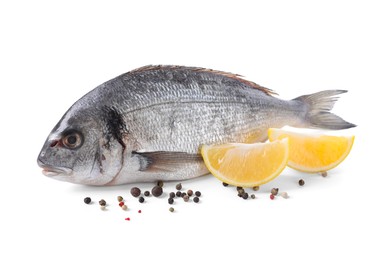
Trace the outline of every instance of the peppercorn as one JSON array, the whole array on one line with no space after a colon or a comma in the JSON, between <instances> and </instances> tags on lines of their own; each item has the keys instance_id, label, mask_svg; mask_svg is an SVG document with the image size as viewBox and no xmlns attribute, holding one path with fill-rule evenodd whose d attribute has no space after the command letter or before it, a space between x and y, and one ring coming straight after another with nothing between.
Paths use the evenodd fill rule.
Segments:
<instances>
[{"instance_id":1,"label":"peppercorn","mask_svg":"<svg viewBox=\"0 0 384 260\"><path fill-rule=\"evenodd\" d=\"M259 190L259 186L254 186L253 189L254 191L258 191Z\"/></svg>"},{"instance_id":2,"label":"peppercorn","mask_svg":"<svg viewBox=\"0 0 384 260\"><path fill-rule=\"evenodd\" d=\"M106 201L103 199L99 201L99 205L102 206L106 206Z\"/></svg>"},{"instance_id":3,"label":"peppercorn","mask_svg":"<svg viewBox=\"0 0 384 260\"><path fill-rule=\"evenodd\" d=\"M169 195L170 198L175 198L176 195L175 192L170 192Z\"/></svg>"},{"instance_id":4,"label":"peppercorn","mask_svg":"<svg viewBox=\"0 0 384 260\"><path fill-rule=\"evenodd\" d=\"M184 195L183 198L184 201L187 202L189 201L189 196L188 195Z\"/></svg>"},{"instance_id":5,"label":"peppercorn","mask_svg":"<svg viewBox=\"0 0 384 260\"><path fill-rule=\"evenodd\" d=\"M272 194L270 194L270 199L273 200L274 200L275 196Z\"/></svg>"},{"instance_id":6,"label":"peppercorn","mask_svg":"<svg viewBox=\"0 0 384 260\"><path fill-rule=\"evenodd\" d=\"M142 197L139 197L139 202L142 203L145 201L144 197L140 196Z\"/></svg>"},{"instance_id":7,"label":"peppercorn","mask_svg":"<svg viewBox=\"0 0 384 260\"><path fill-rule=\"evenodd\" d=\"M123 205L121 208L124 210L127 210L128 206L127 208L127 205Z\"/></svg>"},{"instance_id":8,"label":"peppercorn","mask_svg":"<svg viewBox=\"0 0 384 260\"><path fill-rule=\"evenodd\" d=\"M200 197L201 196L201 192L200 191L196 191L195 194L195 196Z\"/></svg>"},{"instance_id":9,"label":"peppercorn","mask_svg":"<svg viewBox=\"0 0 384 260\"><path fill-rule=\"evenodd\" d=\"M238 192L240 189L243 189L243 187L237 186L236 188Z\"/></svg>"},{"instance_id":10,"label":"peppercorn","mask_svg":"<svg viewBox=\"0 0 384 260\"><path fill-rule=\"evenodd\" d=\"M164 184L162 180L158 180L160 181L157 181L156 186L163 187L163 183Z\"/></svg>"},{"instance_id":11,"label":"peppercorn","mask_svg":"<svg viewBox=\"0 0 384 260\"><path fill-rule=\"evenodd\" d=\"M227 187L228 185L229 184L224 182L222 183L224 187Z\"/></svg>"},{"instance_id":12,"label":"peppercorn","mask_svg":"<svg viewBox=\"0 0 384 260\"><path fill-rule=\"evenodd\" d=\"M132 196L136 197L140 196L141 192L141 190L137 187L132 187L130 193L131 191Z\"/></svg>"},{"instance_id":13,"label":"peppercorn","mask_svg":"<svg viewBox=\"0 0 384 260\"><path fill-rule=\"evenodd\" d=\"M143 211L139 210L138 209L138 213L141 213Z\"/></svg>"},{"instance_id":14,"label":"peppercorn","mask_svg":"<svg viewBox=\"0 0 384 260\"><path fill-rule=\"evenodd\" d=\"M283 198L287 199L289 197L287 192L282 192L281 195Z\"/></svg>"},{"instance_id":15,"label":"peppercorn","mask_svg":"<svg viewBox=\"0 0 384 260\"><path fill-rule=\"evenodd\" d=\"M152 194L153 196L158 197L162 195L163 191L163 189L159 186L154 186L152 190Z\"/></svg>"},{"instance_id":16,"label":"peppercorn","mask_svg":"<svg viewBox=\"0 0 384 260\"><path fill-rule=\"evenodd\" d=\"M242 194L242 198L246 200L246 198L247 200L249 196L248 193L245 192Z\"/></svg>"},{"instance_id":17,"label":"peppercorn","mask_svg":"<svg viewBox=\"0 0 384 260\"><path fill-rule=\"evenodd\" d=\"M170 212L174 212L174 208L172 207L170 207L169 210Z\"/></svg>"},{"instance_id":18,"label":"peppercorn","mask_svg":"<svg viewBox=\"0 0 384 260\"><path fill-rule=\"evenodd\" d=\"M177 197L181 197L181 194L183 194L179 191L177 191L176 194Z\"/></svg>"},{"instance_id":19,"label":"peppercorn","mask_svg":"<svg viewBox=\"0 0 384 260\"><path fill-rule=\"evenodd\" d=\"M124 203L122 200L119 204L120 208L121 207L125 204Z\"/></svg>"},{"instance_id":20,"label":"peppercorn","mask_svg":"<svg viewBox=\"0 0 384 260\"><path fill-rule=\"evenodd\" d=\"M239 194L242 194L246 191L242 188L241 188L237 190Z\"/></svg>"},{"instance_id":21,"label":"peppercorn","mask_svg":"<svg viewBox=\"0 0 384 260\"><path fill-rule=\"evenodd\" d=\"M272 193L275 197L278 193L278 190L280 189L277 188L272 188L271 191L271 195Z\"/></svg>"},{"instance_id":22,"label":"peppercorn","mask_svg":"<svg viewBox=\"0 0 384 260\"><path fill-rule=\"evenodd\" d=\"M174 203L174 199L172 198L168 198L168 202L169 204L173 204Z\"/></svg>"},{"instance_id":23,"label":"peppercorn","mask_svg":"<svg viewBox=\"0 0 384 260\"><path fill-rule=\"evenodd\" d=\"M145 191L144 194L144 196L148 197L149 195L150 197L150 192L149 191Z\"/></svg>"},{"instance_id":24,"label":"peppercorn","mask_svg":"<svg viewBox=\"0 0 384 260\"><path fill-rule=\"evenodd\" d=\"M241 193L236 194L239 195L237 196L241 198L242 196L242 194Z\"/></svg>"},{"instance_id":25,"label":"peppercorn","mask_svg":"<svg viewBox=\"0 0 384 260\"><path fill-rule=\"evenodd\" d=\"M196 204L197 203L199 202L199 197L194 197L193 200Z\"/></svg>"},{"instance_id":26,"label":"peppercorn","mask_svg":"<svg viewBox=\"0 0 384 260\"><path fill-rule=\"evenodd\" d=\"M117 198L118 202L119 202L123 201L123 197L122 196L118 196Z\"/></svg>"},{"instance_id":27,"label":"peppercorn","mask_svg":"<svg viewBox=\"0 0 384 260\"><path fill-rule=\"evenodd\" d=\"M303 186L305 183L306 182L302 179L300 179L298 183L299 183L300 186Z\"/></svg>"},{"instance_id":28,"label":"peppercorn","mask_svg":"<svg viewBox=\"0 0 384 260\"><path fill-rule=\"evenodd\" d=\"M325 171L326 172L322 172L321 175L323 177L327 177L327 172Z\"/></svg>"},{"instance_id":29,"label":"peppercorn","mask_svg":"<svg viewBox=\"0 0 384 260\"><path fill-rule=\"evenodd\" d=\"M182 198L187 195L186 192L182 192L181 195Z\"/></svg>"},{"instance_id":30,"label":"peppercorn","mask_svg":"<svg viewBox=\"0 0 384 260\"><path fill-rule=\"evenodd\" d=\"M180 183L179 182L176 186L176 190L181 190L182 188L182 184Z\"/></svg>"},{"instance_id":31,"label":"peppercorn","mask_svg":"<svg viewBox=\"0 0 384 260\"><path fill-rule=\"evenodd\" d=\"M85 199L84 197L84 203L86 204L90 204L91 202L91 198L90 197L86 197Z\"/></svg>"},{"instance_id":32,"label":"peppercorn","mask_svg":"<svg viewBox=\"0 0 384 260\"><path fill-rule=\"evenodd\" d=\"M251 198L254 199L256 198L255 194L251 194Z\"/></svg>"},{"instance_id":33,"label":"peppercorn","mask_svg":"<svg viewBox=\"0 0 384 260\"><path fill-rule=\"evenodd\" d=\"M192 196L193 195L193 191L192 190L188 190L187 193L188 196Z\"/></svg>"}]
</instances>

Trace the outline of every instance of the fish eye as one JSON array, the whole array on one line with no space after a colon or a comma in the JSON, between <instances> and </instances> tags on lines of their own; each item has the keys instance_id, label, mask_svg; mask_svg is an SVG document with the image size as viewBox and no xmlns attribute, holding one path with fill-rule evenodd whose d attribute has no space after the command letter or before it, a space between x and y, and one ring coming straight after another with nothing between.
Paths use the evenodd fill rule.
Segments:
<instances>
[{"instance_id":1,"label":"fish eye","mask_svg":"<svg viewBox=\"0 0 384 260\"><path fill-rule=\"evenodd\" d=\"M77 131L72 130L65 133L62 139L62 143L64 146L65 147L69 149L74 149L78 148L82 145L83 141L83 137L81 133Z\"/></svg>"}]
</instances>

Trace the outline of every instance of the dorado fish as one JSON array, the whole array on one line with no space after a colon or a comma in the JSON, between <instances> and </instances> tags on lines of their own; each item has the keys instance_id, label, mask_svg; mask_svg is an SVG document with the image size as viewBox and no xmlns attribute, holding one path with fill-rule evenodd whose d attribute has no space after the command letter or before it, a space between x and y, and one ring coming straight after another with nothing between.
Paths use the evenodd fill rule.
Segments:
<instances>
[{"instance_id":1,"label":"dorado fish","mask_svg":"<svg viewBox=\"0 0 384 260\"><path fill-rule=\"evenodd\" d=\"M295 127L332 129L344 129L356 126L329 112L340 94L346 90L328 90L287 100L277 99L273 91L247 80L236 74L201 68L177 66L146 66L121 75L98 86L73 104L53 129L44 144L37 160L45 175L58 180L87 185L114 185L137 182L146 182L160 180L183 180L200 176L208 173L198 149L204 144L247 143L266 141L268 128L279 128L287 125Z\"/></svg>"}]
</instances>

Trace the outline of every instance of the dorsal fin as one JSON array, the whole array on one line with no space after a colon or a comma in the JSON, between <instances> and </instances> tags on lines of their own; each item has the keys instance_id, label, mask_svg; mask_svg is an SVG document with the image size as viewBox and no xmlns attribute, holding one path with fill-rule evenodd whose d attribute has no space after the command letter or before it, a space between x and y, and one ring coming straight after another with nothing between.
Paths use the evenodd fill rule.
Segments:
<instances>
[{"instance_id":1,"label":"dorsal fin","mask_svg":"<svg viewBox=\"0 0 384 260\"><path fill-rule=\"evenodd\" d=\"M198 67L189 67L173 65L148 65L136 69L129 72L130 73L135 73L148 71L159 70L174 70L181 69L190 70L196 72L200 72L211 73L216 75L220 75L226 77L239 81L244 84L251 87L259 90L268 95L278 95L273 90L263 87L251 81L250 81L243 79L241 75L232 73L215 70Z\"/></svg>"}]
</instances>

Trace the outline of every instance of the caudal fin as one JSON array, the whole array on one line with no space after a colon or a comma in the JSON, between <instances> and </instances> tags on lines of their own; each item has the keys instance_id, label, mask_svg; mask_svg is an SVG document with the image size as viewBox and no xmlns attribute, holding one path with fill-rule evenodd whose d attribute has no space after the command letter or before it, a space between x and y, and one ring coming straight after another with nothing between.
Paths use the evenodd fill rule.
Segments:
<instances>
[{"instance_id":1,"label":"caudal fin","mask_svg":"<svg viewBox=\"0 0 384 260\"><path fill-rule=\"evenodd\" d=\"M305 95L298 97L294 99L302 102L307 106L308 111L306 115L305 121L309 124L310 127L330 129L335 130L351 128L357 126L344 120L338 116L330 112L338 98L336 95L348 92L345 90L326 90L309 95Z\"/></svg>"}]
</instances>

